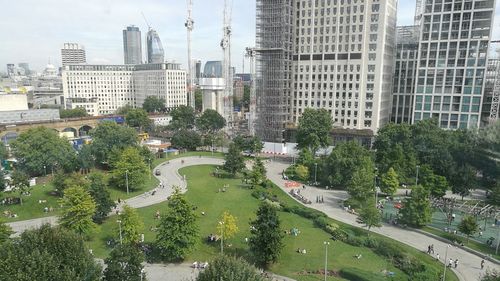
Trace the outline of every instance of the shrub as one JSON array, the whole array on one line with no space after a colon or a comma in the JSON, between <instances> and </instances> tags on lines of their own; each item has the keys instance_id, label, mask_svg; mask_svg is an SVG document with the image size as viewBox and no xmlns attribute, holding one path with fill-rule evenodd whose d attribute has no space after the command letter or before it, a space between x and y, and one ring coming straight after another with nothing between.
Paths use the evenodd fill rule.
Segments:
<instances>
[{"instance_id":1,"label":"shrub","mask_svg":"<svg viewBox=\"0 0 500 281\"><path fill-rule=\"evenodd\" d=\"M340 270L340 276L348 280L353 281L381 281L386 280L383 276L379 275L375 275L371 272L370 272L355 268L346 268Z\"/></svg>"}]
</instances>

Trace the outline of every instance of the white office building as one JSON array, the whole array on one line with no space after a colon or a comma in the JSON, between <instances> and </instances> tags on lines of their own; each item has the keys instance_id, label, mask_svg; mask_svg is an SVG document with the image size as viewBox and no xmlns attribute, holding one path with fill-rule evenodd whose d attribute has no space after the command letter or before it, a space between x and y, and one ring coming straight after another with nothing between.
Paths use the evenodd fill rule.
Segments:
<instances>
[{"instance_id":1,"label":"white office building","mask_svg":"<svg viewBox=\"0 0 500 281\"><path fill-rule=\"evenodd\" d=\"M172 63L160 63L158 64L126 65L69 65L64 67L62 72L64 96L67 108L84 107L88 113L95 116L114 113L119 108L128 104L137 107L141 107L146 97L153 96L165 99L165 105L168 110L183 105L187 105L186 82L186 72L180 69L180 65Z\"/></svg>"},{"instance_id":2,"label":"white office building","mask_svg":"<svg viewBox=\"0 0 500 281\"><path fill-rule=\"evenodd\" d=\"M71 64L85 64L86 62L86 53L83 45L77 44L79 43L64 43L62 50L61 48L61 53L62 65L65 66Z\"/></svg>"}]
</instances>

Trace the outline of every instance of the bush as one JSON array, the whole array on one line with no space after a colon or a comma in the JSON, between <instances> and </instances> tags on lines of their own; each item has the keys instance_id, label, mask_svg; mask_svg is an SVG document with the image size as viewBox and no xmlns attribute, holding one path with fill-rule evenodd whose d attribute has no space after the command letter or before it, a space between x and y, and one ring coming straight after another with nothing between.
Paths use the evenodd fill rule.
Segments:
<instances>
[{"instance_id":1,"label":"bush","mask_svg":"<svg viewBox=\"0 0 500 281\"><path fill-rule=\"evenodd\" d=\"M355 268L346 268L340 270L340 276L348 280L353 281L382 281L386 280L383 276L379 275L375 275L371 272L365 271Z\"/></svg>"},{"instance_id":2,"label":"bush","mask_svg":"<svg viewBox=\"0 0 500 281\"><path fill-rule=\"evenodd\" d=\"M379 247L379 240L373 237L366 237L364 240L364 246L369 248L374 249L378 247Z\"/></svg>"},{"instance_id":3,"label":"bush","mask_svg":"<svg viewBox=\"0 0 500 281\"><path fill-rule=\"evenodd\" d=\"M357 247L360 247L364 245L364 238L356 236L348 236L345 242L350 245Z\"/></svg>"}]
</instances>

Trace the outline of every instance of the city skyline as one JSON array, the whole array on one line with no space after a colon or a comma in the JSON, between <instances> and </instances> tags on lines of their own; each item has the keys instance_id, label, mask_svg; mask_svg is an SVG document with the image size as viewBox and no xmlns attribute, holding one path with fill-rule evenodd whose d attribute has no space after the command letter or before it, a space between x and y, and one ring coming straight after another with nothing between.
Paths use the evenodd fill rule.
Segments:
<instances>
[{"instance_id":1,"label":"city skyline","mask_svg":"<svg viewBox=\"0 0 500 281\"><path fill-rule=\"evenodd\" d=\"M122 64L123 60L122 30L132 24L140 28L144 37L147 32L147 26L141 14L143 12L152 28L156 29L163 43L167 60L174 60L186 69L187 57L186 31L184 24L187 14L185 1L164 1L150 0L145 3L112 0L105 2L94 0L82 2L45 0L39 2L37 9L33 9L31 1L21 1L9 4L9 13L4 14L4 23L0 29L0 33L5 39L0 46L0 64L27 62L33 70L41 71L49 61L56 66L61 66L60 50L65 42L74 42L84 45L87 53L87 63L92 64ZM194 1L193 14L195 25L192 35L193 58L202 59L203 63L209 60L222 60L222 51L219 45L222 35L222 22L223 0L211 0L209 1ZM232 25L233 29L232 44L232 61L238 73L242 71L242 65L244 48L255 45L255 0L247 1L238 0L233 2ZM414 1L400 1L398 9L398 25L409 25L413 24ZM500 39L500 1L497 1L495 21L492 39ZM57 16L57 20L49 20L51 14ZM244 68L248 71L248 60ZM1 73L7 70L0 67ZM147 59L143 51L143 60Z\"/></svg>"}]
</instances>

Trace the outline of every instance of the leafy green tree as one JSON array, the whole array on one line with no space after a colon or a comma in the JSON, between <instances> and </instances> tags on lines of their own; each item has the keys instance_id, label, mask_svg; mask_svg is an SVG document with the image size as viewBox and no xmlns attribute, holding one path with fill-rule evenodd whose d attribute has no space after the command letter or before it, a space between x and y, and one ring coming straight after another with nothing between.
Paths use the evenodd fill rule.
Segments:
<instances>
[{"instance_id":1,"label":"leafy green tree","mask_svg":"<svg viewBox=\"0 0 500 281\"><path fill-rule=\"evenodd\" d=\"M95 223L92 220L96 210L96 205L90 194L82 187L78 186L70 186L64 192L64 196L58 201L62 208L62 212L59 218L59 222L62 227L69 229L80 235L85 235L91 233L96 227Z\"/></svg>"},{"instance_id":2,"label":"leafy green tree","mask_svg":"<svg viewBox=\"0 0 500 281\"><path fill-rule=\"evenodd\" d=\"M373 170L374 166L370 152L365 148L355 142L344 142L337 145L330 154L324 161L324 170L329 172L319 174L320 181L325 185L341 188L345 188L353 176L354 172L360 167L364 165L369 165ZM309 166L310 170L313 167Z\"/></svg>"},{"instance_id":3,"label":"leafy green tree","mask_svg":"<svg viewBox=\"0 0 500 281\"><path fill-rule=\"evenodd\" d=\"M172 115L172 120L169 126L171 129L175 130L186 129L190 129L194 128L195 124L195 112L193 108L189 106L181 105L170 112L171 117Z\"/></svg>"},{"instance_id":4,"label":"leafy green tree","mask_svg":"<svg viewBox=\"0 0 500 281\"><path fill-rule=\"evenodd\" d=\"M309 178L309 168L306 166L300 164L296 166L295 171L296 174L300 180L305 181Z\"/></svg>"},{"instance_id":5,"label":"leafy green tree","mask_svg":"<svg viewBox=\"0 0 500 281\"><path fill-rule=\"evenodd\" d=\"M68 174L66 174L62 172L57 172L54 177L52 183L55 189L55 191L58 195L62 197L64 195L64 191L69 187L74 186L80 186L87 190L89 186L89 182L84 176L79 173L75 172Z\"/></svg>"},{"instance_id":6,"label":"leafy green tree","mask_svg":"<svg viewBox=\"0 0 500 281\"><path fill-rule=\"evenodd\" d=\"M284 246L283 240L284 236L281 227L281 223L275 208L269 204L264 202L259 207L257 211L257 218L251 222L251 235L249 242L250 250L257 264L262 267L267 268L272 263L277 262L282 250Z\"/></svg>"},{"instance_id":7,"label":"leafy green tree","mask_svg":"<svg viewBox=\"0 0 500 281\"><path fill-rule=\"evenodd\" d=\"M162 215L161 220L158 226L158 232L155 245L159 250L161 256L166 260L176 261L177 260L183 260L190 251L192 250L198 239L199 230L196 221L196 216L193 210L193 206L187 202L183 195L176 189L168 202L168 207L166 213Z\"/></svg>"},{"instance_id":8,"label":"leafy green tree","mask_svg":"<svg viewBox=\"0 0 500 281\"><path fill-rule=\"evenodd\" d=\"M31 188L30 185L29 180L30 182L29 176L25 173L19 170L15 170L12 174L11 176L11 180L10 184L13 190L18 191L20 196L20 202L22 206L23 202L22 198L23 194L29 192Z\"/></svg>"},{"instance_id":9,"label":"leafy green tree","mask_svg":"<svg viewBox=\"0 0 500 281\"><path fill-rule=\"evenodd\" d=\"M382 219L380 211L376 208L374 204L371 204L367 203L362 206L360 210L358 218L361 223L366 224L364 225L368 228L368 232L372 227L380 227L382 226L381 221Z\"/></svg>"},{"instance_id":10,"label":"leafy green tree","mask_svg":"<svg viewBox=\"0 0 500 281\"><path fill-rule=\"evenodd\" d=\"M250 103L250 86L248 85L244 85L244 90L242 104L246 109L249 109Z\"/></svg>"},{"instance_id":11,"label":"leafy green tree","mask_svg":"<svg viewBox=\"0 0 500 281\"><path fill-rule=\"evenodd\" d=\"M45 280L76 281L97 281L101 280L101 267L95 262L93 257L85 246L84 242L80 236L72 232L59 227L52 228L50 225L46 224L35 230L28 230L22 233L20 237L0 245L0 280L11 280L22 281Z\"/></svg>"},{"instance_id":12,"label":"leafy green tree","mask_svg":"<svg viewBox=\"0 0 500 281\"><path fill-rule=\"evenodd\" d=\"M430 192L426 189L420 185L413 187L411 194L411 198L406 198L400 211L401 217L401 222L410 226L419 228L424 226L431 221L432 214L429 200Z\"/></svg>"},{"instance_id":13,"label":"leafy green tree","mask_svg":"<svg viewBox=\"0 0 500 281\"><path fill-rule=\"evenodd\" d=\"M375 192L374 187L375 181L374 183L375 178L373 166L370 161L365 161L367 162L361 164L360 167L356 168L352 176L347 185L347 191L352 198L361 203L365 203L367 199L372 197Z\"/></svg>"},{"instance_id":14,"label":"leafy green tree","mask_svg":"<svg viewBox=\"0 0 500 281\"><path fill-rule=\"evenodd\" d=\"M465 196L470 195L470 190L475 187L477 181L476 176L476 172L470 165L466 164L458 167L456 171L454 176L451 180L452 188L453 193L458 194L462 197L462 201Z\"/></svg>"},{"instance_id":15,"label":"leafy green tree","mask_svg":"<svg viewBox=\"0 0 500 281\"><path fill-rule=\"evenodd\" d=\"M181 129L177 131L176 131L172 137L171 141L173 146L180 149L185 149L194 151L197 147L201 145L201 139L200 135L196 132L191 130Z\"/></svg>"},{"instance_id":16,"label":"leafy green tree","mask_svg":"<svg viewBox=\"0 0 500 281\"><path fill-rule=\"evenodd\" d=\"M296 163L307 167L310 167L314 165L315 161L314 155L307 149L301 149L297 158Z\"/></svg>"},{"instance_id":17,"label":"leafy green tree","mask_svg":"<svg viewBox=\"0 0 500 281\"><path fill-rule=\"evenodd\" d=\"M2 162L2 161L7 159L8 157L8 151L4 143L2 142L0 142L0 162Z\"/></svg>"},{"instance_id":18,"label":"leafy green tree","mask_svg":"<svg viewBox=\"0 0 500 281\"><path fill-rule=\"evenodd\" d=\"M388 173L383 174L381 178L381 191L386 194L393 195L397 190L399 186L398 176L394 169L392 167L386 172Z\"/></svg>"},{"instance_id":19,"label":"leafy green tree","mask_svg":"<svg viewBox=\"0 0 500 281\"><path fill-rule=\"evenodd\" d=\"M252 169L250 173L250 177L251 181L254 186L261 184L266 178L266 174L267 172L265 167L261 159L257 157L255 157L254 162Z\"/></svg>"},{"instance_id":20,"label":"leafy green tree","mask_svg":"<svg viewBox=\"0 0 500 281\"><path fill-rule=\"evenodd\" d=\"M78 163L81 171L85 173L88 173L95 165L95 160L93 155L92 154L92 149L91 145L86 144L82 146L82 147L78 153L77 160L78 158Z\"/></svg>"},{"instance_id":21,"label":"leafy green tree","mask_svg":"<svg viewBox=\"0 0 500 281\"><path fill-rule=\"evenodd\" d=\"M198 119L196 119L196 127L205 134L213 134L219 131L225 127L226 125L226 121L216 110L210 109L206 109Z\"/></svg>"},{"instance_id":22,"label":"leafy green tree","mask_svg":"<svg viewBox=\"0 0 500 281\"><path fill-rule=\"evenodd\" d=\"M478 230L479 226L476 219L474 217L470 216L465 216L461 221L459 225L458 226L458 230L467 236L467 243L469 240L470 236L474 235Z\"/></svg>"},{"instance_id":23,"label":"leafy green tree","mask_svg":"<svg viewBox=\"0 0 500 281\"><path fill-rule=\"evenodd\" d=\"M297 146L299 149L306 148L310 150L315 155L316 151L321 147L326 148L330 143L330 133L332 129L332 118L329 112L325 109L318 109L306 108L299 119L297 134Z\"/></svg>"},{"instance_id":24,"label":"leafy green tree","mask_svg":"<svg viewBox=\"0 0 500 281\"><path fill-rule=\"evenodd\" d=\"M123 243L132 244L136 244L140 242L140 237L143 232L144 228L144 224L141 218L135 209L127 205L125 205L120 215L119 214L119 219L121 222L121 227L123 239Z\"/></svg>"},{"instance_id":25,"label":"leafy green tree","mask_svg":"<svg viewBox=\"0 0 500 281\"><path fill-rule=\"evenodd\" d=\"M143 103L142 107L146 112L150 113L157 112L161 112L165 111L165 106L166 102L164 98L159 98L155 96L150 96L146 97Z\"/></svg>"},{"instance_id":26,"label":"leafy green tree","mask_svg":"<svg viewBox=\"0 0 500 281\"><path fill-rule=\"evenodd\" d=\"M5 223L1 218L0 220L0 245L4 242L8 240L11 234L13 234L13 232L10 226Z\"/></svg>"},{"instance_id":27,"label":"leafy green tree","mask_svg":"<svg viewBox=\"0 0 500 281\"><path fill-rule=\"evenodd\" d=\"M203 98L202 91L200 89L196 89L194 95L195 93L195 109L197 112L201 112L203 108Z\"/></svg>"},{"instance_id":28,"label":"leafy green tree","mask_svg":"<svg viewBox=\"0 0 500 281\"><path fill-rule=\"evenodd\" d=\"M231 280L246 281L265 281L265 279L259 274L257 269L248 263L243 259L224 255L220 255L210 262L210 266L206 269L200 272L196 280L197 281Z\"/></svg>"},{"instance_id":29,"label":"leafy green tree","mask_svg":"<svg viewBox=\"0 0 500 281\"><path fill-rule=\"evenodd\" d=\"M64 118L62 119L69 118L73 118L84 117L88 116L88 114L85 109L86 108L80 107L76 107L78 108L70 109L60 109L60 118Z\"/></svg>"},{"instance_id":30,"label":"leafy green tree","mask_svg":"<svg viewBox=\"0 0 500 281\"><path fill-rule=\"evenodd\" d=\"M228 153L225 156L225 162L223 166L223 169L234 176L237 173L242 171L245 167L244 158L239 147L235 143L231 143L229 147Z\"/></svg>"},{"instance_id":31,"label":"leafy green tree","mask_svg":"<svg viewBox=\"0 0 500 281\"><path fill-rule=\"evenodd\" d=\"M143 272L143 268L144 256L140 249L135 245L131 244L125 244L121 245L117 245L111 252L109 257L104 260L107 266L104 272L104 281L135 281L146 280L145 275Z\"/></svg>"},{"instance_id":32,"label":"leafy green tree","mask_svg":"<svg viewBox=\"0 0 500 281\"><path fill-rule=\"evenodd\" d=\"M60 138L54 130L43 127L37 127L20 134L18 138L10 144L14 155L18 160L17 164L19 168L31 176L39 176L45 174L44 165L48 170L60 168L67 172L74 171L77 164L75 151L70 144L65 138Z\"/></svg>"},{"instance_id":33,"label":"leafy green tree","mask_svg":"<svg viewBox=\"0 0 500 281\"><path fill-rule=\"evenodd\" d=\"M489 201L491 204L498 205L496 206L500 205L500 180L491 190L489 198Z\"/></svg>"},{"instance_id":34,"label":"leafy green tree","mask_svg":"<svg viewBox=\"0 0 500 281\"><path fill-rule=\"evenodd\" d=\"M95 129L91 130L90 134L92 138L92 151L97 163L108 163L108 159L110 152L114 149L122 150L127 147L136 146L138 139L136 131L132 128L121 126L111 121L104 121L98 125Z\"/></svg>"},{"instance_id":35,"label":"leafy green tree","mask_svg":"<svg viewBox=\"0 0 500 281\"><path fill-rule=\"evenodd\" d=\"M145 162L143 157L140 153L139 149L135 147L129 147L124 150L121 154L119 160L113 164L111 183L117 187L125 191L127 190L127 181L128 183L128 189L132 191L140 189L143 187L148 175L149 171L148 165Z\"/></svg>"},{"instance_id":36,"label":"leafy green tree","mask_svg":"<svg viewBox=\"0 0 500 281\"><path fill-rule=\"evenodd\" d=\"M88 189L88 191L91 196L96 204L96 210L92 218L94 222L98 223L102 223L111 211L116 205L112 199L108 190L106 180L103 174L95 172L97 173L92 173L88 176L90 183Z\"/></svg>"},{"instance_id":37,"label":"leafy green tree","mask_svg":"<svg viewBox=\"0 0 500 281\"><path fill-rule=\"evenodd\" d=\"M448 182L444 176L436 175L428 165L421 165L419 172L419 182L424 188L428 189L433 197L438 198L443 197L448 189Z\"/></svg>"},{"instance_id":38,"label":"leafy green tree","mask_svg":"<svg viewBox=\"0 0 500 281\"><path fill-rule=\"evenodd\" d=\"M129 111L134 109L134 107L132 105L128 104L125 105L117 109L116 112L117 115L126 115Z\"/></svg>"},{"instance_id":39,"label":"leafy green tree","mask_svg":"<svg viewBox=\"0 0 500 281\"><path fill-rule=\"evenodd\" d=\"M7 180L5 178L5 174L3 170L0 170L0 192L3 192L5 189L7 184Z\"/></svg>"},{"instance_id":40,"label":"leafy green tree","mask_svg":"<svg viewBox=\"0 0 500 281\"><path fill-rule=\"evenodd\" d=\"M150 126L152 122L149 118L147 112L143 109L138 108L140 109L135 109L129 110L125 117L126 121L126 122L130 127L134 127L139 128L140 132L141 131L146 127Z\"/></svg>"},{"instance_id":41,"label":"leafy green tree","mask_svg":"<svg viewBox=\"0 0 500 281\"><path fill-rule=\"evenodd\" d=\"M233 142L240 147L241 150L244 151L248 152L252 154L261 152L263 148L263 144L259 137L257 136L245 136L239 135L233 139Z\"/></svg>"}]
</instances>

